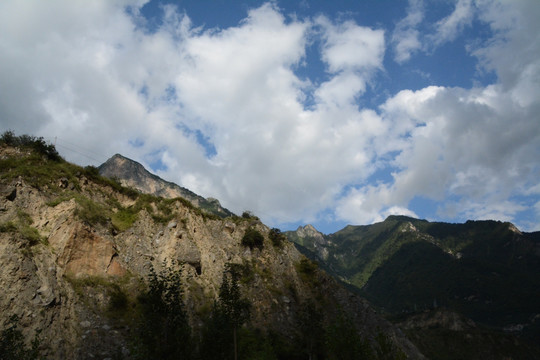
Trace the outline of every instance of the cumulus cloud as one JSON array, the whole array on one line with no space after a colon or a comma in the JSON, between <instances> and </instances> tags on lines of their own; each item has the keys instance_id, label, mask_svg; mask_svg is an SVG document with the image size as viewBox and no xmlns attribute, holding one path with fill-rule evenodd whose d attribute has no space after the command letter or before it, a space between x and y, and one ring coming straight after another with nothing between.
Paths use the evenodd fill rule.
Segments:
<instances>
[{"instance_id":1,"label":"cumulus cloud","mask_svg":"<svg viewBox=\"0 0 540 360\"><path fill-rule=\"evenodd\" d=\"M329 71L333 73L346 70L355 70L360 71L366 69L381 67L385 48L384 39L384 32L381 30L375 30L367 27L359 26L354 21L349 21L336 25L332 24L326 17L321 16L316 20L323 29L323 36L325 40L322 53L323 60L327 63Z\"/></svg>"},{"instance_id":2,"label":"cumulus cloud","mask_svg":"<svg viewBox=\"0 0 540 360\"><path fill-rule=\"evenodd\" d=\"M479 59L480 70L496 72L499 81L491 85L469 89L433 86L415 91L404 89L374 108L358 105L383 70L386 47L384 30L365 27L351 20L339 21L321 16L303 19L287 17L273 2L248 11L245 20L225 29L205 29L193 24L189 16L173 6L163 7L163 20L156 29L148 29L140 12L144 3L99 1L83 6L77 1L26 2L5 1L0 4L0 103L1 128L58 139L59 148L69 160L87 165L89 149L95 166L117 151L155 168L158 174L205 196L214 196L233 211L252 210L271 224L316 220L323 211L336 219L359 223L378 221L390 214L418 215L409 205L418 196L438 202L438 217L496 218L510 220L539 201L523 199L537 192L540 125L536 119L540 105L540 81L538 8L528 2L502 3L458 1L454 12L436 24L438 39L450 41L469 24L477 7L480 20L492 29L493 38L468 50ZM418 27L423 20L423 3L411 0L407 16L396 27L390 39L398 62L403 62L421 48ZM306 65L306 51L315 37L319 40L319 59L325 67L326 75L319 83L297 76L297 70ZM376 179L380 171L389 174L386 179Z\"/></svg>"},{"instance_id":3,"label":"cumulus cloud","mask_svg":"<svg viewBox=\"0 0 540 360\"><path fill-rule=\"evenodd\" d=\"M479 8L484 11L483 19L494 31L495 37L483 46L474 50L483 65L496 72L500 80L496 84L471 89L430 87L414 92L405 89L387 101L379 108L383 121L394 124L394 130L385 136L395 140L395 149L399 154L393 158L394 171L391 182L375 186L363 186L352 190L341 200L338 214L351 220L375 221L389 205L407 206L412 199L419 196L445 202L439 206L438 215L444 218L462 218L512 220L521 212L534 205L535 198L527 198L538 188L537 179L540 169L537 159L540 154L540 123L536 120L540 102L540 83L538 75L538 57L540 41L537 22L533 20L538 15L538 7L522 1L515 7L485 2ZM506 54L512 54L519 64L510 68ZM519 28L513 27L517 23L521 24ZM498 5L500 11L493 11Z\"/></svg>"}]
</instances>

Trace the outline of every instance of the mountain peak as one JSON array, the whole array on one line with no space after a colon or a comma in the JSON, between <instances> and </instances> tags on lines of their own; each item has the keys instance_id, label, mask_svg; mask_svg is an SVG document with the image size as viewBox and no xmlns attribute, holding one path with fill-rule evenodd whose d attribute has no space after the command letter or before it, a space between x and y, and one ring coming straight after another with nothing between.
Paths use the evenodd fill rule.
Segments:
<instances>
[{"instance_id":1,"label":"mountain peak","mask_svg":"<svg viewBox=\"0 0 540 360\"><path fill-rule=\"evenodd\" d=\"M296 231L299 237L316 237L318 238L323 236L323 234L316 229L313 225L309 224L306 224L308 225L298 227L297 231Z\"/></svg>"},{"instance_id":2,"label":"mountain peak","mask_svg":"<svg viewBox=\"0 0 540 360\"><path fill-rule=\"evenodd\" d=\"M384 221L384 222L391 221L405 221L409 222L414 221L418 221L427 222L427 220L421 219L416 218L405 215L389 215Z\"/></svg>"},{"instance_id":3,"label":"mountain peak","mask_svg":"<svg viewBox=\"0 0 540 360\"><path fill-rule=\"evenodd\" d=\"M227 209L222 207L216 199L211 198L207 199L193 192L174 183L165 180L156 175L151 173L141 164L120 154L115 154L104 163L98 167L100 174L106 177L118 179L122 185L134 188L140 192L170 199L179 197L190 201L193 205L213 214L222 217L226 217L234 214Z\"/></svg>"}]
</instances>

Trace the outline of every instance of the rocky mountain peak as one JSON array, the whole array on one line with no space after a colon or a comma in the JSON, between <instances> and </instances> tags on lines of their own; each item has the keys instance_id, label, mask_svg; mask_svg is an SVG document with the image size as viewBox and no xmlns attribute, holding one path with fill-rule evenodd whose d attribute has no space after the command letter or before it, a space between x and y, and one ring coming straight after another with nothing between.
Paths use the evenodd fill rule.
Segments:
<instances>
[{"instance_id":1,"label":"rocky mountain peak","mask_svg":"<svg viewBox=\"0 0 540 360\"><path fill-rule=\"evenodd\" d=\"M212 198L207 199L189 190L174 183L165 180L156 175L149 172L143 165L138 162L119 154L116 154L98 167L99 173L103 176L118 180L122 185L133 188L143 193L166 198L171 199L180 197L189 201L195 206L203 210L221 217L225 217L233 215L233 213L221 205L216 199Z\"/></svg>"},{"instance_id":2,"label":"rocky mountain peak","mask_svg":"<svg viewBox=\"0 0 540 360\"><path fill-rule=\"evenodd\" d=\"M313 225L309 224L304 226L299 226L297 230L296 231L298 236L301 237L306 237L323 238L323 234L316 229Z\"/></svg>"}]
</instances>

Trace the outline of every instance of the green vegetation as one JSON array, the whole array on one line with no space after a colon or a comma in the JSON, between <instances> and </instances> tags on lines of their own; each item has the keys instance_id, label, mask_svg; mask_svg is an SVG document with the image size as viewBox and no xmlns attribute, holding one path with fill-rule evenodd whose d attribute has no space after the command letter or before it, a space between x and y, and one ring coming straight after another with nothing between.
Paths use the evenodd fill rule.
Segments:
<instances>
[{"instance_id":1,"label":"green vegetation","mask_svg":"<svg viewBox=\"0 0 540 360\"><path fill-rule=\"evenodd\" d=\"M117 319L126 317L131 309L136 306L136 293L140 291L138 282L135 286L131 284L132 276L128 275L118 278L114 277L92 276L88 276L77 278L70 274L64 275L73 288L75 292L84 303L90 307L94 307L90 302L88 293L100 292L105 294L108 301L104 304L99 304L99 311L104 311L107 316Z\"/></svg>"},{"instance_id":2,"label":"green vegetation","mask_svg":"<svg viewBox=\"0 0 540 360\"><path fill-rule=\"evenodd\" d=\"M29 135L15 136L14 131L5 131L0 137L0 145L5 145L13 147L18 147L24 149L28 149L34 151L50 160L57 161L61 160L61 158L53 144L47 144L42 137L37 138Z\"/></svg>"},{"instance_id":3,"label":"green vegetation","mask_svg":"<svg viewBox=\"0 0 540 360\"><path fill-rule=\"evenodd\" d=\"M488 345L495 333L512 324L524 324L519 341L538 338L540 327L531 320L539 312L538 301L540 297L540 258L533 252L540 242L540 233L520 233L513 231L511 224L497 221L468 221L463 224L434 223L402 216L390 216L384 222L366 226L349 226L334 234L325 237L328 260L323 266L356 286L365 297L396 321L397 316L406 317L441 307L463 315L473 320L480 326L487 326L488 332L478 335L478 340L473 341L481 350L471 352L479 355L465 358L485 357L481 353L497 347ZM425 354L435 359L463 358L472 344L459 343L476 337L476 331L455 333L456 343L446 339L452 336L447 328L417 330L425 338L429 338L428 333L432 333L433 341L415 340ZM314 238L298 238L297 233L290 233L289 239L303 245L297 247L312 258L319 259ZM508 346L508 350L499 350L510 357L521 358L536 358ZM445 348L453 348L453 357L440 355ZM481 347L485 339L487 347Z\"/></svg>"},{"instance_id":4,"label":"green vegetation","mask_svg":"<svg viewBox=\"0 0 540 360\"><path fill-rule=\"evenodd\" d=\"M202 359L222 359L231 358L238 359L238 331L243 324L249 319L251 304L241 296L238 281L239 275L230 265L223 274L218 301L214 303L210 320L206 323L203 331L202 338L201 355ZM243 356L241 358L251 358Z\"/></svg>"},{"instance_id":5,"label":"green vegetation","mask_svg":"<svg viewBox=\"0 0 540 360\"><path fill-rule=\"evenodd\" d=\"M14 222L10 221L0 224L0 233L9 232L14 232L18 229Z\"/></svg>"},{"instance_id":6,"label":"green vegetation","mask_svg":"<svg viewBox=\"0 0 540 360\"><path fill-rule=\"evenodd\" d=\"M316 277L318 268L318 264L315 262L306 258L302 258L301 261L295 264L296 269L301 278L306 282L310 283L314 281Z\"/></svg>"},{"instance_id":7,"label":"green vegetation","mask_svg":"<svg viewBox=\"0 0 540 360\"><path fill-rule=\"evenodd\" d=\"M286 238L285 234L282 233L281 230L276 228L272 228L269 233L269 237L273 245L278 248L282 246L284 241L286 241L287 238Z\"/></svg>"},{"instance_id":8,"label":"green vegetation","mask_svg":"<svg viewBox=\"0 0 540 360\"><path fill-rule=\"evenodd\" d=\"M356 328L353 323L344 313L340 312L333 322L327 327L325 339L328 355L328 359L337 360L373 359L374 355L373 351L368 341L360 336Z\"/></svg>"},{"instance_id":9,"label":"green vegetation","mask_svg":"<svg viewBox=\"0 0 540 360\"><path fill-rule=\"evenodd\" d=\"M242 213L242 218L245 219L259 221L260 219L250 211L247 211L247 210Z\"/></svg>"},{"instance_id":10,"label":"green vegetation","mask_svg":"<svg viewBox=\"0 0 540 360\"><path fill-rule=\"evenodd\" d=\"M228 264L224 270L218 298L212 305L199 310L199 320L202 325L194 328L190 327L184 301L184 286L181 267L165 267L158 274L151 268L147 286L141 287L141 282L134 285L131 277L115 278L96 276L80 278L67 277L76 293L91 309L104 311L106 315L130 327L132 357L139 359L170 359L174 358L207 360L220 359L264 360L317 358L322 359L402 359L402 354L388 338L381 334L374 334L372 343L360 335L352 322L344 312L334 316L313 302L303 304L295 319L296 334L292 339L276 332L255 328L250 323L251 304L242 294L241 287L250 285L242 281L243 273L257 266L253 263L245 264ZM304 263L304 268L309 274L315 270L313 263ZM99 292L106 294L106 303L96 302Z\"/></svg>"},{"instance_id":11,"label":"green vegetation","mask_svg":"<svg viewBox=\"0 0 540 360\"><path fill-rule=\"evenodd\" d=\"M143 359L188 359L192 357L193 351L191 346L193 342L183 299L183 289L181 279L181 270L174 270L168 267L158 274L151 268L148 290L139 296L139 302L141 306L141 312L135 328L134 350L136 358Z\"/></svg>"},{"instance_id":12,"label":"green vegetation","mask_svg":"<svg viewBox=\"0 0 540 360\"><path fill-rule=\"evenodd\" d=\"M452 330L442 327L420 328L406 330L407 335L427 358L435 360L472 359L540 359L540 350L535 343L536 339L529 340L522 337L516 337L510 334L485 328L480 326L472 329L462 330Z\"/></svg>"},{"instance_id":13,"label":"green vegetation","mask_svg":"<svg viewBox=\"0 0 540 360\"><path fill-rule=\"evenodd\" d=\"M246 230L246 231L241 241L242 245L251 248L249 249L257 248L261 249L263 247L264 237L259 231L252 227L251 227Z\"/></svg>"},{"instance_id":14,"label":"green vegetation","mask_svg":"<svg viewBox=\"0 0 540 360\"><path fill-rule=\"evenodd\" d=\"M311 300L310 302L303 304L298 316L298 329L299 331L296 336L295 342L300 344L300 349L302 354L309 359L316 358L324 358L325 352L325 327L323 322L324 318L322 309L318 308Z\"/></svg>"},{"instance_id":15,"label":"green vegetation","mask_svg":"<svg viewBox=\"0 0 540 360\"><path fill-rule=\"evenodd\" d=\"M0 232L9 233L17 233L22 239L26 241L24 244L26 250L38 244L48 245L47 238L40 235L39 231L36 228L32 227L33 221L30 215L22 210L18 210L16 215L16 219L0 224Z\"/></svg>"},{"instance_id":16,"label":"green vegetation","mask_svg":"<svg viewBox=\"0 0 540 360\"><path fill-rule=\"evenodd\" d=\"M108 221L108 212L104 205L97 203L86 197L81 196L77 196L76 199L78 206L74 214L79 217L83 221L90 225L105 225Z\"/></svg>"},{"instance_id":17,"label":"green vegetation","mask_svg":"<svg viewBox=\"0 0 540 360\"><path fill-rule=\"evenodd\" d=\"M48 187L54 190L59 190L61 186L70 185L71 190L80 191L80 181L83 176L95 183L104 186L109 187L120 193L133 199L137 197L139 193L133 189L121 186L121 184L114 180L100 176L96 167L88 166L84 168L67 162L59 156L54 145L46 143L42 138L38 138L26 135L16 136L10 130L0 136L0 146L12 146L24 151L22 153L0 159L0 179L13 180L21 177L32 186L39 188Z\"/></svg>"},{"instance_id":18,"label":"green vegetation","mask_svg":"<svg viewBox=\"0 0 540 360\"><path fill-rule=\"evenodd\" d=\"M112 224L117 230L121 232L126 230L130 228L134 224L138 217L138 214L133 207L125 208L121 207L111 215L111 220Z\"/></svg>"},{"instance_id":19,"label":"green vegetation","mask_svg":"<svg viewBox=\"0 0 540 360\"><path fill-rule=\"evenodd\" d=\"M38 359L39 353L39 348L41 341L39 337L39 333L36 333L30 347L26 346L22 332L18 328L19 317L16 315L11 316L6 328L0 333L0 359L5 360L29 360Z\"/></svg>"}]
</instances>

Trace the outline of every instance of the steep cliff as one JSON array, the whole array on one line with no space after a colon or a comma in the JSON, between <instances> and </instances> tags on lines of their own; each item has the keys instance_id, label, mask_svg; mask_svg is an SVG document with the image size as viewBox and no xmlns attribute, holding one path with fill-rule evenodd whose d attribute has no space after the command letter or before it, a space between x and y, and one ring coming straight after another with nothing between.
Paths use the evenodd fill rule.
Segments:
<instances>
[{"instance_id":1,"label":"steep cliff","mask_svg":"<svg viewBox=\"0 0 540 360\"><path fill-rule=\"evenodd\" d=\"M378 334L382 334L398 349L411 358L418 359L423 357L401 331L379 316L364 299L347 291L303 256L287 240L277 244L270 240L270 229L254 217L219 217L206 212L182 198L168 199L147 195L125 188L96 174L95 168L80 168L61 160L51 160L31 149L0 145L0 284L4 295L0 299L0 327L5 328L11 315L18 315L18 324L28 343L39 331L41 355L51 359L132 357L133 318L137 312L137 297L144 289L150 270L183 265L182 281L187 312L194 331L200 328L218 295L224 270L233 263L239 271L241 293L252 305L251 327L266 333L278 334L284 341L293 341L302 328L299 324L306 304L313 305L327 324L342 313L351 320L360 335L376 346ZM248 247L241 242L248 229L255 230L264 236L261 246Z\"/></svg>"}]
</instances>

